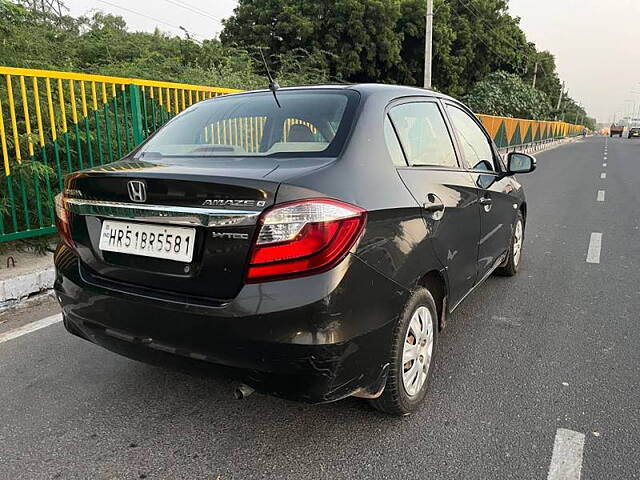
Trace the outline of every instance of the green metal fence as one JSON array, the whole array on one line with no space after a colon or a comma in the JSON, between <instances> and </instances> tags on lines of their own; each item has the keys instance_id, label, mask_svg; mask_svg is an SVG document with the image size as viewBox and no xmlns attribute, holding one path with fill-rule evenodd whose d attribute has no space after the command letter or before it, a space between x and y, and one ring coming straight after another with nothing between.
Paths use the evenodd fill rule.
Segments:
<instances>
[{"instance_id":1,"label":"green metal fence","mask_svg":"<svg viewBox=\"0 0 640 480\"><path fill-rule=\"evenodd\" d=\"M0 242L37 236L55 232L53 196L61 190L64 175L70 172L111 162L123 156L173 116L194 103L204 99L237 91L229 89L124 78L61 72L0 67L0 147L4 175L0 175Z\"/></svg>"}]
</instances>

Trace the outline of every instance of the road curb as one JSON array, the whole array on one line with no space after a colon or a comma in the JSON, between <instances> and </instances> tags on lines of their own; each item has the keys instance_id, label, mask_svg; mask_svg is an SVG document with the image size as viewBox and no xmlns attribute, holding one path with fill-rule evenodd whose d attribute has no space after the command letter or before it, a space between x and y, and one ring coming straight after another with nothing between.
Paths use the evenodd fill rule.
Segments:
<instances>
[{"instance_id":1,"label":"road curb","mask_svg":"<svg viewBox=\"0 0 640 480\"><path fill-rule=\"evenodd\" d=\"M55 272L53 266L40 271L28 273L4 280L0 280L0 307L7 306L32 295L52 288L55 277Z\"/></svg>"}]
</instances>

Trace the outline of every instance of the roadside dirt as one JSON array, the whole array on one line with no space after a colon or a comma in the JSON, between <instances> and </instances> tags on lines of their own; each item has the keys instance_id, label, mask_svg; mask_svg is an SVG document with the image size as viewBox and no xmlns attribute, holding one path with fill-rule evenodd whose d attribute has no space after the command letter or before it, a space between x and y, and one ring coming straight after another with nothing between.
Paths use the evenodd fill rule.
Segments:
<instances>
[{"instance_id":1,"label":"roadside dirt","mask_svg":"<svg viewBox=\"0 0 640 480\"><path fill-rule=\"evenodd\" d=\"M15 305L2 310L0 310L0 333L17 328L27 323L53 315L60 312L60 308L52 290L26 299Z\"/></svg>"}]
</instances>

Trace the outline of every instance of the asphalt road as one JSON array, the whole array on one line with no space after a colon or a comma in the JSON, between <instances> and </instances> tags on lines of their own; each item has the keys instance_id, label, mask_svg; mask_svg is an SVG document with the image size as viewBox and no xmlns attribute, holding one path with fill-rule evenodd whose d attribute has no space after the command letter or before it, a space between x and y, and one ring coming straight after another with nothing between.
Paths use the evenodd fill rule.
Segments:
<instances>
[{"instance_id":1,"label":"asphalt road","mask_svg":"<svg viewBox=\"0 0 640 480\"><path fill-rule=\"evenodd\" d=\"M308 406L256 394L243 401L232 400L229 381L186 376L127 360L65 333L60 323L0 344L0 479L72 478L150 478L219 479L286 478L547 479L559 428L583 434L582 479L640 479L640 140L608 139L607 161L604 157L605 138L590 138L540 154L538 171L520 179L527 187L529 214L522 270L515 278L491 278L459 307L440 338L439 356L429 397L420 412L406 419L390 418L372 411L362 400L350 399L326 406ZM592 233L602 233L600 254L593 244L589 264L587 260ZM605 190L604 201L598 201L598 190Z\"/></svg>"}]
</instances>

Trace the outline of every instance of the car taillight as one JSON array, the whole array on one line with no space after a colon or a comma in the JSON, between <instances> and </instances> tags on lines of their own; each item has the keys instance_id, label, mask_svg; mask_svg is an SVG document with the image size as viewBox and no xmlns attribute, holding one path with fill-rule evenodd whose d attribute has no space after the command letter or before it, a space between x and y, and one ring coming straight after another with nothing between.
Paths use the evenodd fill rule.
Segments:
<instances>
[{"instance_id":1,"label":"car taillight","mask_svg":"<svg viewBox=\"0 0 640 480\"><path fill-rule=\"evenodd\" d=\"M259 231L252 249L247 277L247 283L307 275L327 270L335 266L343 259L359 237L366 223L366 211L358 207L332 199L309 199L275 206L262 214L258 224Z\"/></svg>"},{"instance_id":2,"label":"car taillight","mask_svg":"<svg viewBox=\"0 0 640 480\"><path fill-rule=\"evenodd\" d=\"M62 193L58 193L55 197L54 201L55 205L55 212L56 216L55 223L61 240L70 248L75 249L75 245L72 239L69 215L64 205L64 198Z\"/></svg>"}]
</instances>

